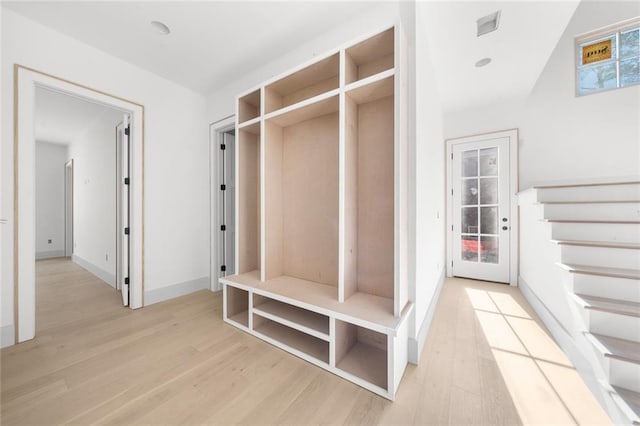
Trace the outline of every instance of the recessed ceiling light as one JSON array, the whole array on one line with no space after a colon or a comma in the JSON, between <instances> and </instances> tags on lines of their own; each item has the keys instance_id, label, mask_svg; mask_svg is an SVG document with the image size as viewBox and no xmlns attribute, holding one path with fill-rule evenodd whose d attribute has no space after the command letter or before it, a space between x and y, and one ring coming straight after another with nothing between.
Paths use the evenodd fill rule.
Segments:
<instances>
[{"instance_id":1,"label":"recessed ceiling light","mask_svg":"<svg viewBox=\"0 0 640 426\"><path fill-rule=\"evenodd\" d=\"M501 11L499 10L491 14L483 17L477 20L477 36L479 37L486 34L494 31L498 29L499 22Z\"/></svg>"},{"instance_id":2,"label":"recessed ceiling light","mask_svg":"<svg viewBox=\"0 0 640 426\"><path fill-rule=\"evenodd\" d=\"M165 24L159 21L153 21L152 20L151 25L154 30L160 34L164 35L168 35L171 31L169 27Z\"/></svg>"},{"instance_id":3,"label":"recessed ceiling light","mask_svg":"<svg viewBox=\"0 0 640 426\"><path fill-rule=\"evenodd\" d=\"M475 66L479 68L488 65L492 60L492 59L487 57L477 61L475 64Z\"/></svg>"}]
</instances>

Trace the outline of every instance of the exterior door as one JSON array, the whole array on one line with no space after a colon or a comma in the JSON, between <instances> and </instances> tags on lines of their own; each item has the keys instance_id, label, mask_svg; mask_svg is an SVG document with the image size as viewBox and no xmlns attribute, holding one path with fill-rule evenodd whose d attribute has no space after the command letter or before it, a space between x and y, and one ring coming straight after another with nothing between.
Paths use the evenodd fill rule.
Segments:
<instances>
[{"instance_id":1,"label":"exterior door","mask_svg":"<svg viewBox=\"0 0 640 426\"><path fill-rule=\"evenodd\" d=\"M225 148L221 150L220 161L220 174L221 184L220 199L219 207L220 227L220 246L218 263L223 266L220 269L220 276L234 275L235 271L235 162L234 156L235 150L235 135L230 131L222 134L221 146Z\"/></svg>"},{"instance_id":2,"label":"exterior door","mask_svg":"<svg viewBox=\"0 0 640 426\"><path fill-rule=\"evenodd\" d=\"M493 137L489 135L477 140L452 144L450 158L450 185L452 192L450 196L452 211L450 229L452 233L451 244L452 275L461 277L506 283L510 283L510 235L511 231L510 164L510 137Z\"/></svg>"}]
</instances>

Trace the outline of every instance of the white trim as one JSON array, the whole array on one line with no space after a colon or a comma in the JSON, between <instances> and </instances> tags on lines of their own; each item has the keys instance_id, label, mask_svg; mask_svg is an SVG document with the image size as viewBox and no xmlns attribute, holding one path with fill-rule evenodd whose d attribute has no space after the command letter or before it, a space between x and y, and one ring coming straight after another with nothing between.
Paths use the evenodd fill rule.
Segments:
<instances>
[{"instance_id":1,"label":"white trim","mask_svg":"<svg viewBox=\"0 0 640 426\"><path fill-rule=\"evenodd\" d=\"M164 287L147 291L145 293L145 306L147 306L182 296L201 290L208 290L210 286L210 280L207 276L196 279L179 283Z\"/></svg>"},{"instance_id":2,"label":"white trim","mask_svg":"<svg viewBox=\"0 0 640 426\"><path fill-rule=\"evenodd\" d=\"M431 326L439 300L443 288L446 280L445 269L442 268L436 289L418 333L417 338L409 337L408 342L408 361L413 364L418 364L426 341L427 336Z\"/></svg>"},{"instance_id":3,"label":"white trim","mask_svg":"<svg viewBox=\"0 0 640 426\"><path fill-rule=\"evenodd\" d=\"M510 176L510 187L509 192L511 197L510 204L511 213L510 252L510 277L509 282L511 286L518 286L519 264L519 216L518 195L519 189L518 152L519 140L518 129L507 130L480 134L457 138L448 139L445 141L446 145L445 171L446 177L446 208L447 220L445 229L447 246L446 251L447 256L446 261L446 277L452 277L453 273L451 264L453 257L452 247L453 245L451 229L451 225L453 221L452 196L453 183L451 173L451 157L453 145L492 139L509 137L510 150L509 168Z\"/></svg>"},{"instance_id":4,"label":"white trim","mask_svg":"<svg viewBox=\"0 0 640 426\"><path fill-rule=\"evenodd\" d=\"M35 140L34 136L35 110L34 106L36 86L111 107L131 114L133 139L132 156L132 167L133 171L131 185L132 195L131 225L132 229L131 240L132 247L131 256L132 273L130 278L132 285L130 307L134 309L143 307L143 124L144 107L31 69L17 66L17 94L18 108L14 112L18 118L17 126L18 134L17 146L18 164L17 196L19 213L17 231L19 240L19 251L13 255L18 257L18 322L17 341L22 342L35 337L35 165Z\"/></svg>"},{"instance_id":5,"label":"white trim","mask_svg":"<svg viewBox=\"0 0 640 426\"><path fill-rule=\"evenodd\" d=\"M36 252L35 257L36 260L65 257L65 251L64 249L62 250L58 250L46 251Z\"/></svg>"},{"instance_id":6,"label":"white trim","mask_svg":"<svg viewBox=\"0 0 640 426\"><path fill-rule=\"evenodd\" d=\"M9 324L4 326L0 327L0 348L11 346L15 344L15 332L13 324Z\"/></svg>"},{"instance_id":7,"label":"white trim","mask_svg":"<svg viewBox=\"0 0 640 426\"><path fill-rule=\"evenodd\" d=\"M77 264L81 267L94 275L106 283L115 288L116 280L116 275L107 271L79 256L74 253L71 257L72 261Z\"/></svg>"},{"instance_id":8,"label":"white trim","mask_svg":"<svg viewBox=\"0 0 640 426\"><path fill-rule=\"evenodd\" d=\"M219 185L218 175L215 172L220 161L220 149L217 148L221 142L222 134L230 130L234 130L236 125L236 116L233 115L210 124L209 147L209 175L210 187L209 196L210 218L209 222L210 228L209 232L210 242L210 254L209 265L210 263L209 288L213 291L218 291L222 290L222 286L219 281L218 272L221 266L219 262L220 240L216 236L218 230L217 226L220 222L219 208L217 201L217 197Z\"/></svg>"}]
</instances>

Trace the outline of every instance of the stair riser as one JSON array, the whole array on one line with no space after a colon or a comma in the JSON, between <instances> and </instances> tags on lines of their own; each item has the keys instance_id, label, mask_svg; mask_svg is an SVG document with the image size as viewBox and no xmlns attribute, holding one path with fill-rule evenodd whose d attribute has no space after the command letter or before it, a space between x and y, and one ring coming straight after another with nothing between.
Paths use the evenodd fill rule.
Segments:
<instances>
[{"instance_id":1,"label":"stair riser","mask_svg":"<svg viewBox=\"0 0 640 426\"><path fill-rule=\"evenodd\" d=\"M630 269L640 269L640 250L632 249L625 249L602 247L574 246L568 245L561 245L561 260L563 263L595 266Z\"/></svg>"},{"instance_id":2,"label":"stair riser","mask_svg":"<svg viewBox=\"0 0 640 426\"><path fill-rule=\"evenodd\" d=\"M615 220L640 221L640 203L614 203L610 204L548 204L544 206L544 218L554 220Z\"/></svg>"},{"instance_id":3,"label":"stair riser","mask_svg":"<svg viewBox=\"0 0 640 426\"><path fill-rule=\"evenodd\" d=\"M610 358L609 373L609 382L613 385L617 386L637 392L640 392L640 365L630 362L618 359Z\"/></svg>"},{"instance_id":4,"label":"stair riser","mask_svg":"<svg viewBox=\"0 0 640 426\"><path fill-rule=\"evenodd\" d=\"M623 185L588 186L582 187L553 188L537 189L537 198L539 202L550 201L617 201L640 200L640 184L627 184Z\"/></svg>"},{"instance_id":5,"label":"stair riser","mask_svg":"<svg viewBox=\"0 0 640 426\"><path fill-rule=\"evenodd\" d=\"M552 223L552 239L563 240L572 240L608 242L640 243L640 224L613 224L591 223Z\"/></svg>"},{"instance_id":6,"label":"stair riser","mask_svg":"<svg viewBox=\"0 0 640 426\"><path fill-rule=\"evenodd\" d=\"M625 300L640 303L640 280L600 276L577 274L571 274L572 278L572 289L574 293L620 300Z\"/></svg>"},{"instance_id":7,"label":"stair riser","mask_svg":"<svg viewBox=\"0 0 640 426\"><path fill-rule=\"evenodd\" d=\"M633 341L640 342L640 318L631 316L616 314L608 312L584 309L586 320L587 328L590 332L594 333Z\"/></svg>"}]
</instances>

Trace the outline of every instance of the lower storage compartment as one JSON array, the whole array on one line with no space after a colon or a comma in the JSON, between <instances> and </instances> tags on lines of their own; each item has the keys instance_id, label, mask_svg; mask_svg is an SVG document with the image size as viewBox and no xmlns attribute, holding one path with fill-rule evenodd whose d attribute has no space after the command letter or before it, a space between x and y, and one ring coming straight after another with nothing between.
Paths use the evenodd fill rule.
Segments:
<instances>
[{"instance_id":1,"label":"lower storage compartment","mask_svg":"<svg viewBox=\"0 0 640 426\"><path fill-rule=\"evenodd\" d=\"M341 370L383 389L388 389L388 368L387 335L336 319L335 324L335 345L336 367Z\"/></svg>"},{"instance_id":2,"label":"lower storage compartment","mask_svg":"<svg viewBox=\"0 0 640 426\"><path fill-rule=\"evenodd\" d=\"M249 305L249 292L226 284L226 318L245 327L248 327L249 319L248 307Z\"/></svg>"},{"instance_id":3,"label":"lower storage compartment","mask_svg":"<svg viewBox=\"0 0 640 426\"><path fill-rule=\"evenodd\" d=\"M270 320L254 313L253 318L253 331L289 347L326 364L329 364L329 342L320 339L286 326Z\"/></svg>"}]
</instances>

